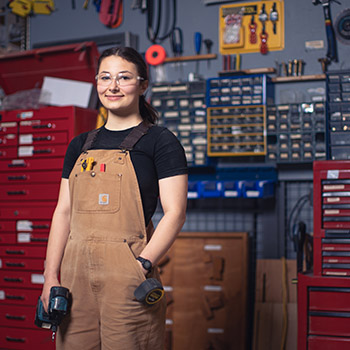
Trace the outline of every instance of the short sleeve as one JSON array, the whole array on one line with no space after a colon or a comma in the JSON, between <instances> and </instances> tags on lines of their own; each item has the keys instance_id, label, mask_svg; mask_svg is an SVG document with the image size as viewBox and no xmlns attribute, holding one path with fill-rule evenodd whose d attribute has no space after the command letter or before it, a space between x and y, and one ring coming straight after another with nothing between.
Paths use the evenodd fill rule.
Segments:
<instances>
[{"instance_id":1,"label":"short sleeve","mask_svg":"<svg viewBox=\"0 0 350 350\"><path fill-rule=\"evenodd\" d=\"M159 179L188 173L187 162L184 149L174 134L167 129L164 129L160 134L155 144L154 156L154 160L158 178Z\"/></svg>"},{"instance_id":2,"label":"short sleeve","mask_svg":"<svg viewBox=\"0 0 350 350\"><path fill-rule=\"evenodd\" d=\"M77 159L78 159L79 156L81 152L82 147L87 137L87 132L76 137L72 140L68 146L64 160L62 175L62 178L68 179Z\"/></svg>"}]
</instances>

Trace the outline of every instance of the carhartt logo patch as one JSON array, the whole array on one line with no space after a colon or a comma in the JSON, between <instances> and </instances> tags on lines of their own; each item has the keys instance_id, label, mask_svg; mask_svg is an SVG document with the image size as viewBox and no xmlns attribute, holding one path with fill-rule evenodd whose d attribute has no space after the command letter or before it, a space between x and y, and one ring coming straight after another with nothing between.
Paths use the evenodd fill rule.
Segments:
<instances>
[{"instance_id":1,"label":"carhartt logo patch","mask_svg":"<svg viewBox=\"0 0 350 350\"><path fill-rule=\"evenodd\" d=\"M108 205L109 203L109 194L99 194L99 205Z\"/></svg>"}]
</instances>

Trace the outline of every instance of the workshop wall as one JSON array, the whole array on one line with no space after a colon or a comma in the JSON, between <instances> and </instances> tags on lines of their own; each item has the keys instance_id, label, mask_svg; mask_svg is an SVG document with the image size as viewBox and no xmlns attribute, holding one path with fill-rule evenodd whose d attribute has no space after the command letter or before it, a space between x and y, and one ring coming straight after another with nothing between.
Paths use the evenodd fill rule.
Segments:
<instances>
[{"instance_id":1,"label":"workshop wall","mask_svg":"<svg viewBox=\"0 0 350 350\"><path fill-rule=\"evenodd\" d=\"M126 32L130 32L139 36L139 51L144 53L151 44L146 35L146 15L142 14L140 10L131 10L132 1L124 1L124 17L121 26L116 29L109 29L100 22L98 15L91 0L87 10L83 9L83 1L76 1L76 8L72 9L72 1L55 1L56 9L50 16L40 15L30 18L30 41L32 46L37 43L60 41ZM290 59L298 58L305 61L304 74L321 74L321 66L317 59L326 56L327 46L322 5L314 6L311 0L285 0L285 48L281 51L274 51L264 55L257 53L244 54L241 58L241 69L264 67L275 67L276 62L286 62ZM219 5L206 5L201 1L177 0L177 26L181 28L184 36L183 47L183 55L194 55L194 32L201 32L203 39L210 38L213 42L212 53L219 53L218 41ZM166 64L165 71L168 79L172 81L187 78L188 73L195 71L196 62L184 62L181 70L177 64ZM222 70L222 61L220 53L216 59L209 62L202 61L199 65L199 73L206 78L217 76L217 72ZM348 46L337 41L339 58L339 63L332 63L329 69L333 70L349 68L350 64L347 56L350 50ZM324 40L324 49L305 50L305 41L317 41ZM342 9L346 8L345 0L341 4L331 3L333 22ZM165 47L168 55L172 56L170 43L168 39L161 44ZM201 53L205 53L205 48L203 43ZM164 15L163 24L168 23Z\"/></svg>"}]
</instances>

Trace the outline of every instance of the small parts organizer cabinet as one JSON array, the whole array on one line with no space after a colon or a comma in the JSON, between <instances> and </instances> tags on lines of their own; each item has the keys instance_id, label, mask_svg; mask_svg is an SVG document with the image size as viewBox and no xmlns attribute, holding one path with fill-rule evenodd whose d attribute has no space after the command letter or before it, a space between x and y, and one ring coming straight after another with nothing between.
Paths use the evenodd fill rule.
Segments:
<instances>
[{"instance_id":1,"label":"small parts organizer cabinet","mask_svg":"<svg viewBox=\"0 0 350 350\"><path fill-rule=\"evenodd\" d=\"M298 274L298 350L350 350L350 283L349 278L343 277L325 277L302 274Z\"/></svg>"},{"instance_id":2,"label":"small parts organizer cabinet","mask_svg":"<svg viewBox=\"0 0 350 350\"><path fill-rule=\"evenodd\" d=\"M314 262L314 274L321 276L350 276L350 161L322 161L314 162Z\"/></svg>"},{"instance_id":3,"label":"small parts organizer cabinet","mask_svg":"<svg viewBox=\"0 0 350 350\"><path fill-rule=\"evenodd\" d=\"M209 156L262 156L266 155L266 111L267 95L271 91L270 84L267 84L268 78L264 75L252 75L250 76L234 77L212 78L207 80L207 132L208 146L207 151Z\"/></svg>"},{"instance_id":4,"label":"small parts organizer cabinet","mask_svg":"<svg viewBox=\"0 0 350 350\"><path fill-rule=\"evenodd\" d=\"M42 288L44 262L50 223L57 199L64 156L68 143L75 135L94 128L96 124L97 111L68 106L66 107L50 107L27 111L6 111L1 113L0 128L0 313L0 349L22 349L27 350L54 349L54 344L51 340L51 332L39 329L34 324L35 307Z\"/></svg>"},{"instance_id":5,"label":"small parts organizer cabinet","mask_svg":"<svg viewBox=\"0 0 350 350\"><path fill-rule=\"evenodd\" d=\"M246 350L247 322L248 266L248 233L190 232L183 232L178 237L160 267L161 276L166 294L168 304L167 315L167 350L201 349L224 350Z\"/></svg>"}]
</instances>

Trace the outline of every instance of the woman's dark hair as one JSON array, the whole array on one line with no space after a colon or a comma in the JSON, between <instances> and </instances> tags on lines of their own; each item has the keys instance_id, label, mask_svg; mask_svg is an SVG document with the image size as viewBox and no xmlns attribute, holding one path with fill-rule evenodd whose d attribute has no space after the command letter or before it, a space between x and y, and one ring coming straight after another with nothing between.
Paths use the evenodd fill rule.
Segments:
<instances>
[{"instance_id":1,"label":"woman's dark hair","mask_svg":"<svg viewBox=\"0 0 350 350\"><path fill-rule=\"evenodd\" d=\"M120 57L125 60L132 63L136 66L139 76L148 81L148 71L147 66L142 56L134 49L130 47L114 47L104 50L101 54L98 61L98 66L97 68L99 72L100 65L103 59L110 56L116 56ZM144 95L141 95L139 99L139 107L140 113L143 119L153 124L157 123L158 117L158 113L155 108L150 105L146 100Z\"/></svg>"}]
</instances>

